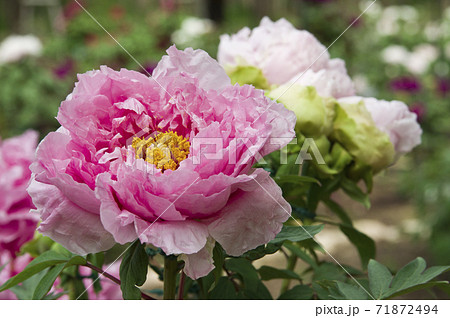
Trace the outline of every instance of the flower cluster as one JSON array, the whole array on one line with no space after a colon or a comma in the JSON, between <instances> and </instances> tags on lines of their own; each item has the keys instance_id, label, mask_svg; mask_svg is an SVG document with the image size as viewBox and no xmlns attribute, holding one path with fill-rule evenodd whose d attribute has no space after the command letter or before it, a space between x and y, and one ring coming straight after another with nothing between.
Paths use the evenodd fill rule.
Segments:
<instances>
[{"instance_id":1,"label":"flower cluster","mask_svg":"<svg viewBox=\"0 0 450 318\"><path fill-rule=\"evenodd\" d=\"M389 102L355 96L354 84L347 74L345 62L339 59L331 59L325 47L307 31L296 30L289 22L283 19L274 22L264 17L259 27L252 30L245 28L232 36L226 35L222 36L218 54L219 61L236 81L242 84L268 83L265 88L269 97L282 103L297 115L296 129L298 136L313 137L319 140L326 164L318 168L321 172L337 173L346 168L351 169L350 174L357 179L368 173L377 173L392 164L399 155L409 152L420 143L421 129L417 122L417 116L403 103L399 101ZM260 76L256 82L254 73Z\"/></svg>"}]
</instances>

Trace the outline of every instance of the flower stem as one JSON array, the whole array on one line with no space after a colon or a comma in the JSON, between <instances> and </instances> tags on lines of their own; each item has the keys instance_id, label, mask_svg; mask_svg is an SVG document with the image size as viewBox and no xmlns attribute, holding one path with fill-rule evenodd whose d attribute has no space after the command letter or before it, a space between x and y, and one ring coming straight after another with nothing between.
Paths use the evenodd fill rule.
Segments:
<instances>
[{"instance_id":1,"label":"flower stem","mask_svg":"<svg viewBox=\"0 0 450 318\"><path fill-rule=\"evenodd\" d=\"M120 286L121 284L121 280L112 275L106 272L92 264L88 263L87 263L83 266L85 266L95 271L109 279ZM141 293L141 297L146 300L154 300L156 299L142 292Z\"/></svg>"},{"instance_id":2,"label":"flower stem","mask_svg":"<svg viewBox=\"0 0 450 318\"><path fill-rule=\"evenodd\" d=\"M178 291L178 298L179 300L183 300L184 294L185 276L185 274L182 270L180 277L180 279Z\"/></svg>"},{"instance_id":3,"label":"flower stem","mask_svg":"<svg viewBox=\"0 0 450 318\"><path fill-rule=\"evenodd\" d=\"M176 278L178 271L178 264L177 259L174 255L170 255L165 257L164 262L164 271L163 275L164 281L164 289L163 300L174 300L176 293Z\"/></svg>"},{"instance_id":4,"label":"flower stem","mask_svg":"<svg viewBox=\"0 0 450 318\"><path fill-rule=\"evenodd\" d=\"M297 259L296 255L292 254L291 254L289 258L288 257L287 269L293 271L295 267L297 260ZM281 289L280 294L282 294L288 290L290 282L290 279L283 280L283 281Z\"/></svg>"}]
</instances>

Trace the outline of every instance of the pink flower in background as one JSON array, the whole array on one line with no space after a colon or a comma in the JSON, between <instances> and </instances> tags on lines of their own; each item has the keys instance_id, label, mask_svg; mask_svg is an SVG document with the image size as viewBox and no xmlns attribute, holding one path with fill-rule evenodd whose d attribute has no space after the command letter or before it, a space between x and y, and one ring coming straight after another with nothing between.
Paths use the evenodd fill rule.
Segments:
<instances>
[{"instance_id":1,"label":"pink flower in background","mask_svg":"<svg viewBox=\"0 0 450 318\"><path fill-rule=\"evenodd\" d=\"M392 101L378 100L374 98L367 98L355 96L341 99L339 101L350 103L357 103L363 101L366 107L370 113L375 123L380 130L388 134L397 154L404 154L410 152L413 148L421 143L422 130L417 121L417 115L409 110L407 105L400 101Z\"/></svg>"},{"instance_id":2,"label":"pink flower in background","mask_svg":"<svg viewBox=\"0 0 450 318\"><path fill-rule=\"evenodd\" d=\"M13 259L9 253L0 252L0 286L6 282L9 279L21 272L32 260L30 256L26 254ZM17 300L16 296L11 290L7 290L0 293L0 300Z\"/></svg>"},{"instance_id":3,"label":"pink flower in background","mask_svg":"<svg viewBox=\"0 0 450 318\"><path fill-rule=\"evenodd\" d=\"M237 33L232 35L222 35L220 41L218 53L218 62L226 68L241 65L245 65L254 66L261 69L270 84L282 85L295 76L305 71L309 68L316 72L327 67L329 59L329 54L324 46L309 32L295 29L293 25L285 19L281 19L275 22L271 21L268 17L264 17L261 21L260 25L252 30L246 27L241 30Z\"/></svg>"},{"instance_id":4,"label":"pink flower in background","mask_svg":"<svg viewBox=\"0 0 450 318\"><path fill-rule=\"evenodd\" d=\"M314 86L320 96L337 98L355 95L355 91L353 83L347 72L344 61L339 59L330 59L329 53L323 45L309 32L295 29L291 23L284 19L273 22L265 16L259 26L252 30L244 28L234 35L222 35L218 52L218 62L231 72L235 66L252 66L261 69L269 84L281 85L295 82L303 86Z\"/></svg>"},{"instance_id":5,"label":"pink flower in background","mask_svg":"<svg viewBox=\"0 0 450 318\"><path fill-rule=\"evenodd\" d=\"M89 300L123 300L122 293L120 286L104 276L100 276L99 282L101 286L102 290L96 293L92 285L93 281L88 279L84 279L84 284L87 289ZM104 265L103 270L107 271L111 275L119 279L120 261L118 261L110 265ZM91 274L91 270L86 267L80 267L79 270L81 275L85 276L89 276Z\"/></svg>"},{"instance_id":6,"label":"pink flower in background","mask_svg":"<svg viewBox=\"0 0 450 318\"><path fill-rule=\"evenodd\" d=\"M419 102L415 102L417 103L413 103L410 107L409 110L417 115L417 120L420 124L421 123L425 120L426 116L427 110L426 106L423 103Z\"/></svg>"},{"instance_id":7,"label":"pink flower in background","mask_svg":"<svg viewBox=\"0 0 450 318\"><path fill-rule=\"evenodd\" d=\"M42 218L39 230L75 253L84 254L105 250L117 242L123 244L137 239L161 248L167 254L183 254L186 274L195 279L212 271L212 248L214 240L219 242L229 255L237 256L273 239L289 216L291 208L281 195L281 190L263 169L252 169L257 153L263 156L284 146L293 138L296 119L294 113L264 96L264 92L249 86L230 85L230 80L220 65L203 51L188 49L181 51L171 47L156 68L151 79L137 72L124 70L117 72L106 67L81 75L72 94L62 103L57 118L63 127L45 137L37 151L37 161L31 166L35 177L28 190Z\"/></svg>"},{"instance_id":8,"label":"pink flower in background","mask_svg":"<svg viewBox=\"0 0 450 318\"><path fill-rule=\"evenodd\" d=\"M20 136L0 141L0 253L7 252L13 258L24 243L32 239L39 219L37 216L30 213L30 209L34 208L31 199L26 190L31 176L31 172L28 167L33 161L37 143L38 135L35 131L28 131Z\"/></svg>"}]
</instances>

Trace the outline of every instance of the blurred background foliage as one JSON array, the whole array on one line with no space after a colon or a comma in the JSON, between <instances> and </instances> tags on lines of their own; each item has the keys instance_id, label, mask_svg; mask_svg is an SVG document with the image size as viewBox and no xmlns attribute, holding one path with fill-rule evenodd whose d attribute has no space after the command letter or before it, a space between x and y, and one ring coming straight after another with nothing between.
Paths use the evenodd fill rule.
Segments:
<instances>
[{"instance_id":1,"label":"blurred background foliage","mask_svg":"<svg viewBox=\"0 0 450 318\"><path fill-rule=\"evenodd\" d=\"M0 138L8 138L30 128L38 130L42 136L59 126L55 118L60 103L72 91L77 74L106 65L116 69L123 67L150 73L171 43L176 43L178 48L188 47L201 48L216 56L220 35L224 33L233 33L245 26L255 27L264 15L273 19L286 18L299 28L309 30L327 47L353 22L353 26L330 48L330 56L344 59L360 95L373 96L380 99L397 99L406 102L417 115L424 131L422 145L394 170L396 194L406 202L414 202L420 224L419 239L427 242L433 264L448 264L450 259L450 148L448 143L450 135L450 1L378 0L359 20L355 20L372 2L365 0L139 0L134 1L114 0L78 1L136 60L129 56L74 0L24 0L18 1L0 0L0 41L13 34L32 34L38 37L44 46L40 55L0 64Z\"/></svg>"}]
</instances>

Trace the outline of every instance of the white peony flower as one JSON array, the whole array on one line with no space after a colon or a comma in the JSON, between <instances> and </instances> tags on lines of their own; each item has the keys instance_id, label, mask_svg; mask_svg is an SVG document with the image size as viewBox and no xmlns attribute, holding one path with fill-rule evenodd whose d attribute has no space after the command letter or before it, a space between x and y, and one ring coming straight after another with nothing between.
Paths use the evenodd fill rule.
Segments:
<instances>
[{"instance_id":1,"label":"white peony flower","mask_svg":"<svg viewBox=\"0 0 450 318\"><path fill-rule=\"evenodd\" d=\"M188 17L182 21L180 29L176 30L171 36L172 42L179 45L186 45L203 35L207 34L213 31L214 27L214 22L208 19L202 19L195 17Z\"/></svg>"},{"instance_id":2,"label":"white peony flower","mask_svg":"<svg viewBox=\"0 0 450 318\"><path fill-rule=\"evenodd\" d=\"M316 72L310 69L303 73L294 77L290 81L290 83L294 83L304 86L311 86L315 87L318 94L323 97L330 97L339 98L349 96L353 96L355 93L355 87L353 82L349 76L348 76L344 61L340 59L331 59L327 65L327 67Z\"/></svg>"},{"instance_id":3,"label":"white peony flower","mask_svg":"<svg viewBox=\"0 0 450 318\"><path fill-rule=\"evenodd\" d=\"M367 98L356 96L344 98L338 100L339 102L355 104L363 101L367 109L371 115L378 129L388 134L398 156L399 155L410 152L413 148L421 143L421 138L422 130L417 122L417 115L409 110L407 105L400 101L392 101L378 100L374 98Z\"/></svg>"},{"instance_id":4,"label":"white peony flower","mask_svg":"<svg viewBox=\"0 0 450 318\"><path fill-rule=\"evenodd\" d=\"M353 83L347 72L344 61L339 59L331 59L325 47L309 32L295 29L293 25L283 18L275 22L266 17L261 20L260 25L252 30L245 28L233 35L222 35L218 53L218 61L230 74L239 66L249 66L259 68L269 85L282 85L295 83L304 86L314 86L320 96L337 98L354 95L355 91Z\"/></svg>"},{"instance_id":5,"label":"white peony flower","mask_svg":"<svg viewBox=\"0 0 450 318\"><path fill-rule=\"evenodd\" d=\"M387 47L381 52L381 54L382 58L385 63L397 65L403 65L404 61L408 59L409 59L410 53L407 49L406 47L399 45L391 45Z\"/></svg>"},{"instance_id":6,"label":"white peony flower","mask_svg":"<svg viewBox=\"0 0 450 318\"><path fill-rule=\"evenodd\" d=\"M425 73L428 69L431 63L433 63L439 56L439 50L434 46L430 44L422 44L415 47L413 51L405 62L405 67L412 73L417 74L421 74Z\"/></svg>"},{"instance_id":7,"label":"white peony flower","mask_svg":"<svg viewBox=\"0 0 450 318\"><path fill-rule=\"evenodd\" d=\"M0 44L0 64L11 63L19 60L26 56L39 56L42 51L42 43L36 36L32 35L11 35L4 39Z\"/></svg>"},{"instance_id":8,"label":"white peony flower","mask_svg":"<svg viewBox=\"0 0 450 318\"><path fill-rule=\"evenodd\" d=\"M244 28L237 33L232 35L222 35L218 52L218 62L227 69L237 66L253 66L261 69L270 84L274 84L281 85L286 83L294 77L309 69L316 72L327 67L329 59L329 54L324 46L309 32L295 29L293 25L284 18L274 22L265 16L261 21L260 25L252 30L248 28Z\"/></svg>"}]
</instances>

